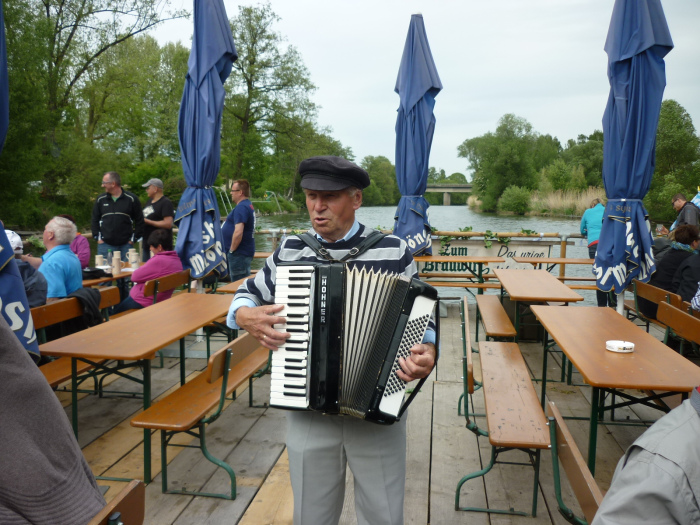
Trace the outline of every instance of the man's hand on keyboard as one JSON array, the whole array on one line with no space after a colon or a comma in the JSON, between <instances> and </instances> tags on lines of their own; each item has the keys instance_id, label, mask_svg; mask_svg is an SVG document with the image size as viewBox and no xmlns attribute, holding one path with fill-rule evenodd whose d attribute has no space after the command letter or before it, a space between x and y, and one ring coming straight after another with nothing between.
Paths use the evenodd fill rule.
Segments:
<instances>
[{"instance_id":1,"label":"man's hand on keyboard","mask_svg":"<svg viewBox=\"0 0 700 525\"><path fill-rule=\"evenodd\" d=\"M421 343L413 346L410 350L411 354L405 359L399 358L400 369L397 372L398 377L404 381L407 382L428 376L434 367L436 352L435 346L431 343Z\"/></svg>"},{"instance_id":2,"label":"man's hand on keyboard","mask_svg":"<svg viewBox=\"0 0 700 525\"><path fill-rule=\"evenodd\" d=\"M248 332L267 348L275 350L285 342L291 335L287 332L281 332L273 327L275 324L286 324L286 318L275 315L285 307L282 305L267 305L258 307L241 307L236 312L236 324Z\"/></svg>"}]
</instances>

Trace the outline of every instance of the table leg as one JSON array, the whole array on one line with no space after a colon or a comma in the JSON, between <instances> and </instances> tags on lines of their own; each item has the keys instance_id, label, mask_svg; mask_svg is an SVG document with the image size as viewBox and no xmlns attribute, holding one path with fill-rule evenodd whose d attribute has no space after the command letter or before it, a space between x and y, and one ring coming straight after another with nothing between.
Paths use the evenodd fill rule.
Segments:
<instances>
[{"instance_id":1,"label":"table leg","mask_svg":"<svg viewBox=\"0 0 700 525\"><path fill-rule=\"evenodd\" d=\"M543 360L541 394L541 404L543 411L545 408L546 391L547 377L547 353L548 355L547 347L548 333L545 331L544 337L543 352Z\"/></svg>"},{"instance_id":2,"label":"table leg","mask_svg":"<svg viewBox=\"0 0 700 525\"><path fill-rule=\"evenodd\" d=\"M514 340L515 343L519 342L520 319L519 303L517 301L513 301L515 308L514 322L514 326L516 333Z\"/></svg>"},{"instance_id":3,"label":"table leg","mask_svg":"<svg viewBox=\"0 0 700 525\"><path fill-rule=\"evenodd\" d=\"M146 358L143 362L143 398L144 410L149 409L151 402L151 360ZM144 482L147 484L151 482L151 429L144 429Z\"/></svg>"},{"instance_id":4,"label":"table leg","mask_svg":"<svg viewBox=\"0 0 700 525\"><path fill-rule=\"evenodd\" d=\"M478 271L478 280L479 284L484 282L483 275L483 263L477 263ZM479 288L477 292L477 294L481 294L485 293L483 288Z\"/></svg>"},{"instance_id":5,"label":"table leg","mask_svg":"<svg viewBox=\"0 0 700 525\"><path fill-rule=\"evenodd\" d=\"M185 384L186 380L185 357L185 339L184 337L179 340L180 360L180 376L181 386Z\"/></svg>"},{"instance_id":6,"label":"table leg","mask_svg":"<svg viewBox=\"0 0 700 525\"><path fill-rule=\"evenodd\" d=\"M71 382L72 388L71 397L72 405L71 409L72 415L72 423L74 434L77 441L78 437L78 406L77 377L77 359L73 357L71 360Z\"/></svg>"},{"instance_id":7,"label":"table leg","mask_svg":"<svg viewBox=\"0 0 700 525\"><path fill-rule=\"evenodd\" d=\"M599 388L592 386L591 413L590 420L589 437L588 464L591 475L595 474L596 453L597 443L597 432L598 420L599 404L601 392Z\"/></svg>"}]
</instances>

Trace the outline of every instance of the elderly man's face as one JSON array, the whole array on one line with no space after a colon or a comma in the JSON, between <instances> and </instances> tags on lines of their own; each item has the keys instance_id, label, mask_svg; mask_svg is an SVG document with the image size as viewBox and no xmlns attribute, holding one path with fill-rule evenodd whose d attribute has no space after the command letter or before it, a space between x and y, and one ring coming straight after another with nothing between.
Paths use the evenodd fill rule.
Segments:
<instances>
[{"instance_id":1,"label":"elderly man's face","mask_svg":"<svg viewBox=\"0 0 700 525\"><path fill-rule=\"evenodd\" d=\"M48 230L49 223L45 227L42 235L42 239L45 246L52 241L54 237L54 233L53 232Z\"/></svg>"},{"instance_id":2,"label":"elderly man's face","mask_svg":"<svg viewBox=\"0 0 700 525\"><path fill-rule=\"evenodd\" d=\"M107 193L112 194L115 188L116 188L116 183L112 182L109 175L104 175L103 177L102 184L101 184Z\"/></svg>"},{"instance_id":3,"label":"elderly man's face","mask_svg":"<svg viewBox=\"0 0 700 525\"><path fill-rule=\"evenodd\" d=\"M685 203L687 201L685 201L681 199L675 199L672 203L672 205L675 211L678 212L679 212Z\"/></svg>"},{"instance_id":4,"label":"elderly man's face","mask_svg":"<svg viewBox=\"0 0 700 525\"><path fill-rule=\"evenodd\" d=\"M346 190L332 191L319 191L305 189L307 207L313 229L327 241L336 241L342 238L351 228L355 219L355 211L362 205L362 192L358 191L353 197Z\"/></svg>"}]
</instances>

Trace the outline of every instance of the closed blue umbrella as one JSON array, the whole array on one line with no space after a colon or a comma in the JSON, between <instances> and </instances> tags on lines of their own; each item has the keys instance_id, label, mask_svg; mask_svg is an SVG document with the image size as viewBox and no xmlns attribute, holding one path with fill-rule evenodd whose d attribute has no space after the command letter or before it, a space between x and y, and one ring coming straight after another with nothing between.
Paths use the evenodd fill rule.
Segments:
<instances>
[{"instance_id":1,"label":"closed blue umbrella","mask_svg":"<svg viewBox=\"0 0 700 525\"><path fill-rule=\"evenodd\" d=\"M192 278L200 278L215 269L221 276L227 272L220 225L220 216L215 194L212 186L218 174L220 165L220 132L225 94L223 84L229 75L237 55L230 27L222 0L194 0L194 35L179 117L178 133L182 155L182 162L187 187L180 201L175 218L179 228L176 250L186 267L190 267Z\"/></svg>"},{"instance_id":2,"label":"closed blue umbrella","mask_svg":"<svg viewBox=\"0 0 700 525\"><path fill-rule=\"evenodd\" d=\"M656 268L652 252L653 241L650 224L642 200L649 190L655 165L656 134L663 93L666 84L664 58L673 45L660 0L616 0L605 47L608 57L609 97L603 118L604 145L603 180L608 199L594 265L598 288L604 291L614 290L619 295L635 278L647 282Z\"/></svg>"},{"instance_id":3,"label":"closed blue umbrella","mask_svg":"<svg viewBox=\"0 0 700 525\"><path fill-rule=\"evenodd\" d=\"M412 15L395 88L400 97L400 102L396 124L396 141L395 158L397 183L402 196L399 203L395 217L394 234L406 240L413 254L424 252L430 255L430 226L427 215L429 205L423 196L427 186L430 150L436 121L433 112L436 97L442 87L427 38L422 15Z\"/></svg>"}]
</instances>

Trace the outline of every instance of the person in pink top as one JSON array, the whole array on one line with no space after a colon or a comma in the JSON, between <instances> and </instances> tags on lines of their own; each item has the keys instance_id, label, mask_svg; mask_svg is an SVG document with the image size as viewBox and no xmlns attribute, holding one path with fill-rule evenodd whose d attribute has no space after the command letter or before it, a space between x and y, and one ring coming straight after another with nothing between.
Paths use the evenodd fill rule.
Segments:
<instances>
[{"instance_id":1,"label":"person in pink top","mask_svg":"<svg viewBox=\"0 0 700 525\"><path fill-rule=\"evenodd\" d=\"M110 314L114 314L133 309L140 309L152 305L153 297L144 297L143 291L147 281L182 271L183 269L182 263L177 253L173 250L172 237L170 232L164 229L157 229L152 232L147 240L152 256L144 265L134 271L130 277L133 284L129 296L113 308ZM173 290L158 293L157 302L161 302L172 297Z\"/></svg>"},{"instance_id":2,"label":"person in pink top","mask_svg":"<svg viewBox=\"0 0 700 525\"><path fill-rule=\"evenodd\" d=\"M89 267L91 251L90 250L89 241L78 231L75 238L70 244L70 249L79 259L82 269ZM67 219L76 224L75 220L71 215L65 214L58 215Z\"/></svg>"}]
</instances>

